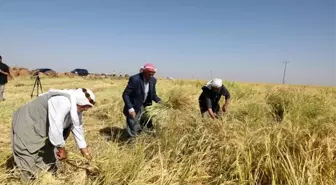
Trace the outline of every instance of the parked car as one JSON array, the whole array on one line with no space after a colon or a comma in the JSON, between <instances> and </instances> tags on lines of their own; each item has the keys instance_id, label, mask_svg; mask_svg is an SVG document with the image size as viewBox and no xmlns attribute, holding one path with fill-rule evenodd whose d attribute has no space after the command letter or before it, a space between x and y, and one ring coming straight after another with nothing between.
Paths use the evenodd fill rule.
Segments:
<instances>
[{"instance_id":1,"label":"parked car","mask_svg":"<svg viewBox=\"0 0 336 185\"><path fill-rule=\"evenodd\" d=\"M89 74L88 70L84 69L81 69L77 68L72 71L70 72L73 73L74 73L78 75L79 76L87 76Z\"/></svg>"},{"instance_id":2,"label":"parked car","mask_svg":"<svg viewBox=\"0 0 336 185\"><path fill-rule=\"evenodd\" d=\"M39 72L44 73L50 71L54 71L52 69L46 68L42 68L38 69Z\"/></svg>"},{"instance_id":3,"label":"parked car","mask_svg":"<svg viewBox=\"0 0 336 185\"><path fill-rule=\"evenodd\" d=\"M32 70L32 74L34 75L38 75L39 73L54 72L52 69L48 68L37 68L39 69Z\"/></svg>"}]
</instances>

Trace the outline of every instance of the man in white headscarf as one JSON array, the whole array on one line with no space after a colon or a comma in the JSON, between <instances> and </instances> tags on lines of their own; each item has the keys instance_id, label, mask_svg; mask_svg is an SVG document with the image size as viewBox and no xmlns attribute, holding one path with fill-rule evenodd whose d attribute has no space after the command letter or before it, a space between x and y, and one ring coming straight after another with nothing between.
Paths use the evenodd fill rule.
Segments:
<instances>
[{"instance_id":1,"label":"man in white headscarf","mask_svg":"<svg viewBox=\"0 0 336 185\"><path fill-rule=\"evenodd\" d=\"M227 112L228 107L230 100L230 94L226 87L222 84L222 80L217 78L215 78L207 83L206 85L202 87L202 92L200 96L199 97L199 103L200 109L202 116L203 116L205 112L208 112L211 117L211 118L215 119L218 114L220 110L219 99L220 101L221 96L225 96L225 101L222 110L224 113Z\"/></svg>"},{"instance_id":2,"label":"man in white headscarf","mask_svg":"<svg viewBox=\"0 0 336 185\"><path fill-rule=\"evenodd\" d=\"M26 183L31 179L36 178L42 170L51 171L57 170L58 161L67 158L65 147L65 142L71 131L77 145L84 157L91 160L91 156L87 148L87 144L84 137L82 118L82 113L93 107L96 101L95 96L91 90L82 88L67 90L50 90L33 100L19 108L13 115L12 126L12 138L11 145L15 164L21 173L21 178L22 182Z\"/></svg>"}]
</instances>

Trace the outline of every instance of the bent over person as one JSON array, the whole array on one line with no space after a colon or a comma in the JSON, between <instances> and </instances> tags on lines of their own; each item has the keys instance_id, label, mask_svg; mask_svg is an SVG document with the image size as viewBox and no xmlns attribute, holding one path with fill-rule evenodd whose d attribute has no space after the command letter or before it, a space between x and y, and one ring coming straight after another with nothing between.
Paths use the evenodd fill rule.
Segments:
<instances>
[{"instance_id":1,"label":"bent over person","mask_svg":"<svg viewBox=\"0 0 336 185\"><path fill-rule=\"evenodd\" d=\"M150 120L148 123L143 114L145 107L152 105L152 101L157 103L162 100L157 96L156 91L156 84L157 80L153 77L156 72L156 67L152 64L145 64L141 69L139 73L130 77L127 86L124 91L122 96L125 104L123 112L126 117L127 126L127 130L130 140L134 139L144 128L149 131L153 131L153 126Z\"/></svg>"},{"instance_id":2,"label":"bent over person","mask_svg":"<svg viewBox=\"0 0 336 185\"><path fill-rule=\"evenodd\" d=\"M205 112L208 112L211 117L211 118L215 119L219 112L220 112L220 108L219 101L221 99L221 95L225 97L225 102L223 105L222 110L224 113L227 112L228 107L230 100L230 94L226 87L222 84L222 80L220 79L215 78L207 83L206 85L202 87L202 92L200 96L199 97L199 102L200 110L203 117Z\"/></svg>"},{"instance_id":3,"label":"bent over person","mask_svg":"<svg viewBox=\"0 0 336 185\"><path fill-rule=\"evenodd\" d=\"M77 145L84 157L91 160L91 156L87 148L87 144L84 138L82 116L83 112L93 107L95 103L95 96L90 89L81 88L70 90L50 90L18 109L13 115L12 128L12 139L11 143L15 166L17 166L20 172L22 181L26 183L31 179L36 178L42 170L52 171L56 171L58 161L67 158L65 147L65 142L71 131Z\"/></svg>"}]
</instances>

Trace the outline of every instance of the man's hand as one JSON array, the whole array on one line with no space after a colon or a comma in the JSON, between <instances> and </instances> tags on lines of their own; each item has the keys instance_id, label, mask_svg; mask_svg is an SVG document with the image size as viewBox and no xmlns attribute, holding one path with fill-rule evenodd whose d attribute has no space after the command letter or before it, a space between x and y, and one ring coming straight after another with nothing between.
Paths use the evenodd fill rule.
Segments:
<instances>
[{"instance_id":1,"label":"man's hand","mask_svg":"<svg viewBox=\"0 0 336 185\"><path fill-rule=\"evenodd\" d=\"M67 158L67 154L66 153L65 148L57 148L58 150L58 152L56 153L59 160L63 160Z\"/></svg>"},{"instance_id":2,"label":"man's hand","mask_svg":"<svg viewBox=\"0 0 336 185\"><path fill-rule=\"evenodd\" d=\"M222 107L222 111L225 113L226 113L228 109L228 105L226 104Z\"/></svg>"},{"instance_id":3,"label":"man's hand","mask_svg":"<svg viewBox=\"0 0 336 185\"><path fill-rule=\"evenodd\" d=\"M0 69L0 73L2 73L6 75L7 75L9 74Z\"/></svg>"},{"instance_id":4,"label":"man's hand","mask_svg":"<svg viewBox=\"0 0 336 185\"><path fill-rule=\"evenodd\" d=\"M81 151L81 153L83 156L84 157L88 160L91 161L92 159L92 157L90 153L87 148L83 148L79 150Z\"/></svg>"},{"instance_id":5,"label":"man's hand","mask_svg":"<svg viewBox=\"0 0 336 185\"><path fill-rule=\"evenodd\" d=\"M10 73L5 72L0 69L0 73L2 73L8 76L11 76Z\"/></svg>"},{"instance_id":6,"label":"man's hand","mask_svg":"<svg viewBox=\"0 0 336 185\"><path fill-rule=\"evenodd\" d=\"M208 112L212 119L215 119L215 115L213 111L212 112L212 108L208 108Z\"/></svg>"},{"instance_id":7,"label":"man's hand","mask_svg":"<svg viewBox=\"0 0 336 185\"><path fill-rule=\"evenodd\" d=\"M131 117L131 118L135 119L136 115L135 111L129 113Z\"/></svg>"},{"instance_id":8,"label":"man's hand","mask_svg":"<svg viewBox=\"0 0 336 185\"><path fill-rule=\"evenodd\" d=\"M229 99L225 99L225 102L222 108L222 110L225 114L228 110L228 106L230 103L230 99L228 98Z\"/></svg>"}]
</instances>

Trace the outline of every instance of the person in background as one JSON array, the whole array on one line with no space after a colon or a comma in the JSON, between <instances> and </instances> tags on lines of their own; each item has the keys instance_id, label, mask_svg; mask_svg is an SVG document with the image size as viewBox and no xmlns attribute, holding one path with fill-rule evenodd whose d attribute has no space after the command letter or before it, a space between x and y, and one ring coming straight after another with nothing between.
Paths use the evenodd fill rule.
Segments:
<instances>
[{"instance_id":1,"label":"person in background","mask_svg":"<svg viewBox=\"0 0 336 185\"><path fill-rule=\"evenodd\" d=\"M126 118L128 136L131 141L133 139L144 129L149 132L155 132L152 125L151 121L147 120L143 114L144 112L144 108L151 105L153 101L157 103L161 101L156 92L156 85L157 81L154 76L157 70L153 64L148 63L141 68L139 73L130 77L127 85L122 95L124 103L124 107L123 112Z\"/></svg>"},{"instance_id":2,"label":"person in background","mask_svg":"<svg viewBox=\"0 0 336 185\"><path fill-rule=\"evenodd\" d=\"M8 82L8 77L12 78L12 77L9 71L9 67L4 63L3 64L2 57L0 54L0 101L4 101L5 100L4 98L4 94L3 96L4 92L5 86Z\"/></svg>"},{"instance_id":3,"label":"person in background","mask_svg":"<svg viewBox=\"0 0 336 185\"><path fill-rule=\"evenodd\" d=\"M89 160L92 158L87 148L87 144L84 137L82 117L83 112L93 107L95 103L95 96L91 90L82 88L77 89L61 90L52 89L19 108L13 115L12 122L12 126L11 147L14 159L15 166L17 166L21 175L21 180L24 184L36 178L42 170L55 172L57 170L59 161L67 158L65 147L65 142L71 131L77 144L83 156Z\"/></svg>"},{"instance_id":4,"label":"person in background","mask_svg":"<svg viewBox=\"0 0 336 185\"><path fill-rule=\"evenodd\" d=\"M200 96L199 97L199 102L200 110L203 117L205 112L208 112L211 118L215 119L219 112L220 112L220 108L219 101L222 95L223 96L225 97L225 101L222 110L224 113L227 112L229 103L230 103L230 94L226 87L222 84L222 80L217 78L215 78L207 83L206 85L202 87L202 92Z\"/></svg>"}]
</instances>

